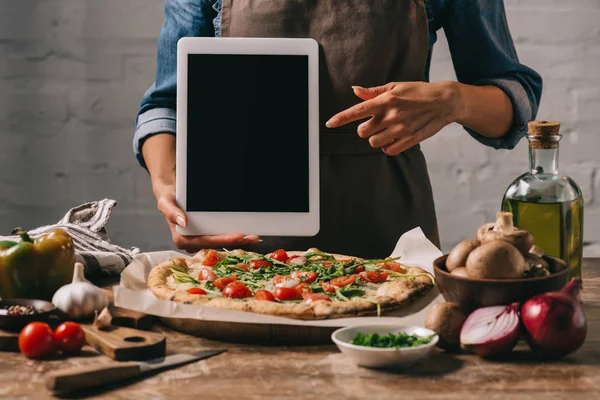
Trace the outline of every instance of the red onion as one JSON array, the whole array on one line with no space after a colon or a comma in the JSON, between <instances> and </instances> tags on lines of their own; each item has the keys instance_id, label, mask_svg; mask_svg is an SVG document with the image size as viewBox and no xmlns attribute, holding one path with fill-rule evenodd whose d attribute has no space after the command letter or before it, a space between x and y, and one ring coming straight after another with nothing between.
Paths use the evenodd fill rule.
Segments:
<instances>
[{"instance_id":1,"label":"red onion","mask_svg":"<svg viewBox=\"0 0 600 400\"><path fill-rule=\"evenodd\" d=\"M581 347L585 340L587 332L587 324L580 297L582 285L581 279L573 278L561 291L542 294L534 297L523 304L521 311L522 322L525 336L532 350L539 355L548 358L558 358L574 352Z\"/></svg>"},{"instance_id":2,"label":"red onion","mask_svg":"<svg viewBox=\"0 0 600 400\"><path fill-rule=\"evenodd\" d=\"M519 320L518 309L519 305L517 303L506 306L496 306L481 308L476 310L469 315L462 328L460 334L460 341L462 345L476 354L482 357L499 355L510 352L518 342L519 338Z\"/></svg>"}]
</instances>

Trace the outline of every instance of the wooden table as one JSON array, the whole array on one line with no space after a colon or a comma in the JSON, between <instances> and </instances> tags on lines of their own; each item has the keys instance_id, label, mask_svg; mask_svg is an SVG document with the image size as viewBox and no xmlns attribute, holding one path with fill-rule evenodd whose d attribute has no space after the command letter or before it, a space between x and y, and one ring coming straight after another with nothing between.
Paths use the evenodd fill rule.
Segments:
<instances>
[{"instance_id":1,"label":"wooden table","mask_svg":"<svg viewBox=\"0 0 600 400\"><path fill-rule=\"evenodd\" d=\"M94 398L147 400L184 398L197 399L362 399L486 399L570 399L600 399L600 259L587 259L584 263L584 297L589 324L587 341L578 352L559 362L541 363L534 361L524 346L519 347L509 361L487 361L471 355L450 355L439 351L431 358L407 372L381 372L356 367L333 346L303 347L263 347L225 344L180 334L160 325L153 329L167 333L168 352L191 352L206 349L227 348L228 352L213 358L160 373L147 378L89 393ZM81 357L32 362L17 353L0 353L0 398L52 398L43 385L44 374L49 371L70 366L110 363L111 360L87 349Z\"/></svg>"}]
</instances>

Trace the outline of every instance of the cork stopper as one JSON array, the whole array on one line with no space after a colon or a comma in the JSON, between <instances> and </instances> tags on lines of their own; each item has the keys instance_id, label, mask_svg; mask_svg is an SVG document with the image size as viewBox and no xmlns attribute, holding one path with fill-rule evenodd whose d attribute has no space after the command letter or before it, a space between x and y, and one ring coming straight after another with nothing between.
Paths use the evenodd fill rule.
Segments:
<instances>
[{"instance_id":1,"label":"cork stopper","mask_svg":"<svg viewBox=\"0 0 600 400\"><path fill-rule=\"evenodd\" d=\"M533 121L528 124L528 136L530 148L537 149L551 149L558 148L558 143L561 137L559 132L560 130L560 123L557 121L545 121Z\"/></svg>"},{"instance_id":2,"label":"cork stopper","mask_svg":"<svg viewBox=\"0 0 600 400\"><path fill-rule=\"evenodd\" d=\"M554 136L559 135L560 125L559 121L547 121L533 121L528 124L528 132L530 136Z\"/></svg>"}]
</instances>

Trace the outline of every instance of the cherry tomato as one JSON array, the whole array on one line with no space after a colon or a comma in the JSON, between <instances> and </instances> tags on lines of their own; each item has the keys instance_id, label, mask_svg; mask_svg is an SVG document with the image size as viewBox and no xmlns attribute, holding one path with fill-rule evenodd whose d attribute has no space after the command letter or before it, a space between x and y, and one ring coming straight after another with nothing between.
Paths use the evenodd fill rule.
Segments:
<instances>
[{"instance_id":1,"label":"cherry tomato","mask_svg":"<svg viewBox=\"0 0 600 400\"><path fill-rule=\"evenodd\" d=\"M308 294L312 293L312 291L308 284L303 282L294 287L297 290L301 293L303 298L307 296Z\"/></svg>"},{"instance_id":2,"label":"cherry tomato","mask_svg":"<svg viewBox=\"0 0 600 400\"><path fill-rule=\"evenodd\" d=\"M368 271L364 272L360 272L359 277L363 280L367 282L378 283L384 282L387 278L388 277L388 273L386 272L372 271Z\"/></svg>"},{"instance_id":3,"label":"cherry tomato","mask_svg":"<svg viewBox=\"0 0 600 400\"><path fill-rule=\"evenodd\" d=\"M327 268L332 266L334 264L331 262L324 262L322 265Z\"/></svg>"},{"instance_id":4,"label":"cherry tomato","mask_svg":"<svg viewBox=\"0 0 600 400\"><path fill-rule=\"evenodd\" d=\"M275 298L281 301L296 300L302 300L302 295L300 291L295 288L276 287L274 294Z\"/></svg>"},{"instance_id":5,"label":"cherry tomato","mask_svg":"<svg viewBox=\"0 0 600 400\"><path fill-rule=\"evenodd\" d=\"M75 354L79 352L85 343L86 338L83 329L77 323L71 322L65 322L58 326L54 333L54 338L58 346L59 346L63 353L68 354Z\"/></svg>"},{"instance_id":6,"label":"cherry tomato","mask_svg":"<svg viewBox=\"0 0 600 400\"><path fill-rule=\"evenodd\" d=\"M201 288L189 288L191 289L187 289L187 292L191 294L203 295L206 294L206 291Z\"/></svg>"},{"instance_id":7,"label":"cherry tomato","mask_svg":"<svg viewBox=\"0 0 600 400\"><path fill-rule=\"evenodd\" d=\"M228 284L222 291L223 296L231 298L243 298L252 297L252 293L248 287L242 282L236 281Z\"/></svg>"},{"instance_id":8,"label":"cherry tomato","mask_svg":"<svg viewBox=\"0 0 600 400\"><path fill-rule=\"evenodd\" d=\"M219 278L214 281L213 282L213 286L220 290L223 290L226 286L232 282L237 281L237 276L233 275L235 276L225 277Z\"/></svg>"},{"instance_id":9,"label":"cherry tomato","mask_svg":"<svg viewBox=\"0 0 600 400\"><path fill-rule=\"evenodd\" d=\"M331 285L339 287L344 287L350 285L356 281L356 275L352 275L348 276L344 276L335 278L330 281Z\"/></svg>"},{"instance_id":10,"label":"cherry tomato","mask_svg":"<svg viewBox=\"0 0 600 400\"><path fill-rule=\"evenodd\" d=\"M365 271L364 267L359 265L355 268L354 273L355 273L359 274L357 273L363 272Z\"/></svg>"},{"instance_id":11,"label":"cherry tomato","mask_svg":"<svg viewBox=\"0 0 600 400\"><path fill-rule=\"evenodd\" d=\"M206 256L201 265L213 267L214 266L220 261L220 258L218 254L215 250L210 250Z\"/></svg>"},{"instance_id":12,"label":"cherry tomato","mask_svg":"<svg viewBox=\"0 0 600 400\"><path fill-rule=\"evenodd\" d=\"M285 263L289 258L287 253L283 249L279 249L272 253L270 258L274 259L280 262Z\"/></svg>"},{"instance_id":13,"label":"cherry tomato","mask_svg":"<svg viewBox=\"0 0 600 400\"><path fill-rule=\"evenodd\" d=\"M290 276L280 275L275 275L272 281L273 281L273 284L277 286L278 285L287 281L290 281L295 279Z\"/></svg>"},{"instance_id":14,"label":"cherry tomato","mask_svg":"<svg viewBox=\"0 0 600 400\"><path fill-rule=\"evenodd\" d=\"M262 267L265 268L269 268L273 266L272 262L265 260L251 260L249 263L250 268L254 269L258 269Z\"/></svg>"},{"instance_id":15,"label":"cherry tomato","mask_svg":"<svg viewBox=\"0 0 600 400\"><path fill-rule=\"evenodd\" d=\"M235 267L242 270L247 271L249 270L249 266L247 264L243 263L239 263L235 265Z\"/></svg>"},{"instance_id":16,"label":"cherry tomato","mask_svg":"<svg viewBox=\"0 0 600 400\"><path fill-rule=\"evenodd\" d=\"M290 256L286 262L287 264L291 264L289 263L294 259L301 257L297 255L292 255L294 256Z\"/></svg>"},{"instance_id":17,"label":"cherry tomato","mask_svg":"<svg viewBox=\"0 0 600 400\"><path fill-rule=\"evenodd\" d=\"M258 300L269 301L275 301L275 299L274 295L270 292L266 290L257 290L255 294L255 298Z\"/></svg>"},{"instance_id":18,"label":"cherry tomato","mask_svg":"<svg viewBox=\"0 0 600 400\"><path fill-rule=\"evenodd\" d=\"M321 293L318 293L314 294L310 294L306 296L305 297L303 303L305 303L309 304L315 301L326 301L330 302L332 301L330 297L325 294Z\"/></svg>"},{"instance_id":19,"label":"cherry tomato","mask_svg":"<svg viewBox=\"0 0 600 400\"><path fill-rule=\"evenodd\" d=\"M335 288L332 286L330 282L320 282L319 284L324 291L324 292L329 293L333 293L335 292Z\"/></svg>"},{"instance_id":20,"label":"cherry tomato","mask_svg":"<svg viewBox=\"0 0 600 400\"><path fill-rule=\"evenodd\" d=\"M21 352L28 358L40 358L52 354L57 345L52 331L48 324L40 322L31 322L20 332L18 340L18 345Z\"/></svg>"},{"instance_id":21,"label":"cherry tomato","mask_svg":"<svg viewBox=\"0 0 600 400\"><path fill-rule=\"evenodd\" d=\"M395 262L387 262L383 264L382 263L381 268L399 273L404 273L407 271L403 268L402 264Z\"/></svg>"},{"instance_id":22,"label":"cherry tomato","mask_svg":"<svg viewBox=\"0 0 600 400\"><path fill-rule=\"evenodd\" d=\"M318 275L316 272L310 271L292 271L291 273L291 277L293 278L302 280L303 282L310 283L314 282L317 279Z\"/></svg>"},{"instance_id":23,"label":"cherry tomato","mask_svg":"<svg viewBox=\"0 0 600 400\"><path fill-rule=\"evenodd\" d=\"M200 280L213 281L219 278L218 277L212 270L211 270L207 268L202 268L200 271L198 278Z\"/></svg>"}]
</instances>

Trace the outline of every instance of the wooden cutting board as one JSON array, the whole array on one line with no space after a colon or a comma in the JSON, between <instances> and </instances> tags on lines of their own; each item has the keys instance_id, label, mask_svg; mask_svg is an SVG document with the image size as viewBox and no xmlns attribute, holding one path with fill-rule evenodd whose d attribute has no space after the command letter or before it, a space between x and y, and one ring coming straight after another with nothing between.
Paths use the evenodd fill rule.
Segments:
<instances>
[{"instance_id":1,"label":"wooden cutting board","mask_svg":"<svg viewBox=\"0 0 600 400\"><path fill-rule=\"evenodd\" d=\"M106 289L102 289L109 298L110 304L109 309L113 318L112 324L116 326L124 327L142 330L146 331L151 329L156 319L154 316L138 312L116 307L113 304L113 291ZM18 338L19 332L7 331L0 330L0 351L19 351L18 346ZM131 346L126 347L125 353L132 351L136 355L136 351L130 350ZM116 343L114 338L108 341L114 345ZM158 340L152 337L150 343L154 343ZM119 349L109 351L109 353L113 354L115 350L119 354Z\"/></svg>"},{"instance_id":2,"label":"wooden cutting board","mask_svg":"<svg viewBox=\"0 0 600 400\"><path fill-rule=\"evenodd\" d=\"M106 289L101 289L105 292L109 299L110 304L109 309L113 318L112 323L114 325L138 329L145 330L150 330L152 327L156 317L150 315L138 312L117 307L114 306L114 299L112 290Z\"/></svg>"},{"instance_id":3,"label":"wooden cutting board","mask_svg":"<svg viewBox=\"0 0 600 400\"><path fill-rule=\"evenodd\" d=\"M164 334L160 333L146 331L125 327L113 326L107 330L100 330L92 325L84 324L82 327L86 336L86 343L105 355L117 361L140 360L146 360L165 356L166 352L166 339Z\"/></svg>"},{"instance_id":4,"label":"wooden cutting board","mask_svg":"<svg viewBox=\"0 0 600 400\"><path fill-rule=\"evenodd\" d=\"M19 351L18 346L18 333L0 330L0 351Z\"/></svg>"}]
</instances>

